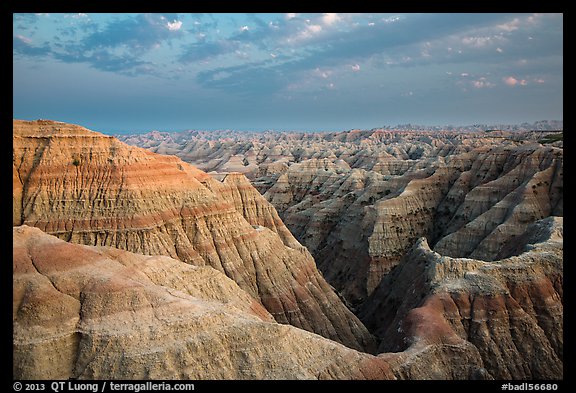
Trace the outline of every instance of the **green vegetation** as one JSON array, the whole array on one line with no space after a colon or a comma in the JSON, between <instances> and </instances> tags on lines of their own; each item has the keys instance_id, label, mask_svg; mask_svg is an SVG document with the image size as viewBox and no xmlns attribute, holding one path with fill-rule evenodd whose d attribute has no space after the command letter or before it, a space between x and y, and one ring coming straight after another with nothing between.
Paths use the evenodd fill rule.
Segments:
<instances>
[{"instance_id":1,"label":"green vegetation","mask_svg":"<svg viewBox=\"0 0 576 393\"><path fill-rule=\"evenodd\" d=\"M561 133L550 134L545 136L541 139L540 138L539 143L544 144L551 143L564 140L563 139L563 132L559 132Z\"/></svg>"},{"instance_id":2,"label":"green vegetation","mask_svg":"<svg viewBox=\"0 0 576 393\"><path fill-rule=\"evenodd\" d=\"M73 162L71 163L75 166L79 166L80 164L80 160L78 158L74 158Z\"/></svg>"}]
</instances>

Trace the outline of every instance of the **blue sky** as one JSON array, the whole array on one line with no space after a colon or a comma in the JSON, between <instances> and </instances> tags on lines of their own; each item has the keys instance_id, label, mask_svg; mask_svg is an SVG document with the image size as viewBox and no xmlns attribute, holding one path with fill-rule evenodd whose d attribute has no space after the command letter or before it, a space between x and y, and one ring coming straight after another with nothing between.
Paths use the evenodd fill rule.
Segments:
<instances>
[{"instance_id":1,"label":"blue sky","mask_svg":"<svg viewBox=\"0 0 576 393\"><path fill-rule=\"evenodd\" d=\"M433 125L438 124L510 123L563 118L563 14L337 14L333 13L315 14L54 14L13 14L13 117L21 119L51 119L75 123L103 132L200 129L274 130L342 130L408 123Z\"/></svg>"}]
</instances>

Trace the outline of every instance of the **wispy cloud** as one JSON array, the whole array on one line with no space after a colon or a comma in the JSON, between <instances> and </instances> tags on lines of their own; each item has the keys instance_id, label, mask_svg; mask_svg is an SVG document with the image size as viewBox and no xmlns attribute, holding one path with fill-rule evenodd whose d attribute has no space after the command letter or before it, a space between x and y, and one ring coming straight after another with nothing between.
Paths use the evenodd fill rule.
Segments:
<instances>
[{"instance_id":1,"label":"wispy cloud","mask_svg":"<svg viewBox=\"0 0 576 393\"><path fill-rule=\"evenodd\" d=\"M220 40L219 41L201 42L188 45L183 53L179 56L178 60L183 63L188 63L204 61L213 58L226 54L231 53L238 49L239 45L238 41Z\"/></svg>"},{"instance_id":2,"label":"wispy cloud","mask_svg":"<svg viewBox=\"0 0 576 393\"><path fill-rule=\"evenodd\" d=\"M203 87L235 93L240 82L247 88L252 82L255 91L279 91L316 69L344 70L355 73L368 74L367 70L428 66L436 64L484 64L487 68L497 64L501 73L495 80L507 77L513 72L506 64L530 58L532 67L540 63L533 61L534 57L562 56L561 23L546 23L550 19L558 20L562 16L521 14L411 14L407 15L385 14L308 14L286 13L271 18L260 15L246 15L225 24L225 19L211 15L145 14L129 15L119 14L97 24L89 14L68 14L68 20L76 20L76 24L60 27L60 33L50 41L34 41L32 31L26 32L42 17L32 14L14 15L15 24L23 25L14 36L14 53L23 56L50 56L60 61L71 63L85 63L96 69L133 75L140 71L166 76L180 72L188 65L197 64L192 74ZM540 76L530 75L526 69L526 81ZM491 87L475 78L479 87ZM266 76L260 79L252 77L259 72ZM159 48L162 58L152 55Z\"/></svg>"},{"instance_id":3,"label":"wispy cloud","mask_svg":"<svg viewBox=\"0 0 576 393\"><path fill-rule=\"evenodd\" d=\"M133 105L132 120L135 113L156 113L156 108L163 105L169 114L179 113L179 107L186 108L186 118L221 118L212 106L245 119L264 118L277 122L289 113L299 119L336 122L351 122L362 113L363 122L409 119L417 113L425 120L454 114L454 103L458 102L458 113L468 118L496 113L521 117L525 113L561 113L563 66L563 16L558 14L364 14L328 13L241 14L13 14L13 45L14 79L20 89L44 84L47 92L64 85L72 91L76 85L70 80L82 80L82 86L73 96L80 97L85 93L96 103L94 91L109 95L100 103L114 113L125 105ZM34 91L19 92L23 107L29 107ZM59 104L58 108L72 108L80 101L67 94L68 102ZM129 103L118 98L119 90L137 98ZM330 117L322 117L320 113L330 113ZM123 107L120 116L127 116ZM71 78L72 73L82 77Z\"/></svg>"},{"instance_id":4,"label":"wispy cloud","mask_svg":"<svg viewBox=\"0 0 576 393\"><path fill-rule=\"evenodd\" d=\"M281 22L281 32L274 32L266 38L274 37L274 41L265 43L269 47L279 42L291 44L298 43L299 51L284 61L274 57L275 63L253 63L245 67L235 67L222 76L217 70L203 72L200 81L206 88L229 89L231 93L237 85L237 80L248 79L260 84L258 80L249 77L260 67L262 72L284 80L283 84L279 79L268 87L269 90L284 86L294 86L294 80L301 78L306 71L318 69L323 70L338 67L350 67L357 73L360 69L359 62L350 66L350 61L380 61L384 67L394 64L405 65L416 61L430 63L448 61L444 59L421 57L421 44L431 41L450 39L464 28L466 32L497 25L510 17L503 15L463 15L457 18L427 14L409 18L383 17L384 21L374 26L358 23L353 19L331 14L325 14L314 17L295 17ZM223 48L221 44L208 43L204 45L194 46L192 52L202 59L205 52L212 55L224 53L234 48ZM474 36L463 36L471 38L466 43L483 46L484 42L481 38ZM339 23L346 23L346 29L342 30L334 28ZM253 38L260 37L261 30L255 30ZM220 75L217 79L211 78L210 75ZM187 55L181 59L188 59L192 57ZM385 62L386 57L391 60Z\"/></svg>"},{"instance_id":5,"label":"wispy cloud","mask_svg":"<svg viewBox=\"0 0 576 393\"><path fill-rule=\"evenodd\" d=\"M35 57L40 56L44 56L48 55L51 51L48 45L35 46L30 38L21 35L17 35L13 37L13 51L19 55L23 55Z\"/></svg>"},{"instance_id":6,"label":"wispy cloud","mask_svg":"<svg viewBox=\"0 0 576 393\"><path fill-rule=\"evenodd\" d=\"M34 46L31 41L20 35L14 35L14 52L24 55L33 56L50 56L60 61L68 63L85 63L99 70L134 75L141 73L154 73L152 62L143 59L149 51L158 47L163 43L181 36L182 23L175 14L142 14L131 17L119 17L101 26L89 20L89 15L82 14L65 14L64 18L87 20L80 28L86 35L78 39L78 30L75 26L59 27L60 36L55 36L51 45ZM29 16L18 16L16 19L35 20Z\"/></svg>"},{"instance_id":7,"label":"wispy cloud","mask_svg":"<svg viewBox=\"0 0 576 393\"><path fill-rule=\"evenodd\" d=\"M129 18L118 19L109 23L101 30L95 32L86 37L80 44L85 50L92 50L104 48L115 48L122 47L132 52L142 53L165 41L170 40L179 36L182 23L178 19L178 15L174 14L142 14Z\"/></svg>"}]
</instances>

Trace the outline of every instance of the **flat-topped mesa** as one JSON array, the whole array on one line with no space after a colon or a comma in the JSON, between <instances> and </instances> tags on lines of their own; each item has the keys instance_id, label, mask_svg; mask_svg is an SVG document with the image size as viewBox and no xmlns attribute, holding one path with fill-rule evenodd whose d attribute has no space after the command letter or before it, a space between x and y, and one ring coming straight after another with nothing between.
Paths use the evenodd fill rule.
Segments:
<instances>
[{"instance_id":1,"label":"flat-topped mesa","mask_svg":"<svg viewBox=\"0 0 576 393\"><path fill-rule=\"evenodd\" d=\"M257 192L249 190L249 183L237 181L220 183L204 172L172 156L162 156L140 148L128 146L114 138L62 123L14 121L13 152L13 224L34 226L67 241L89 245L104 245L148 255L166 255L197 266L210 265L236 281L241 288L258 299L277 320L320 334L354 348L369 350L374 348L374 340L362 324L345 306L317 270L313 258L284 228L271 205L256 197ZM264 230L255 229L252 225L260 225ZM75 134L63 130L79 130Z\"/></svg>"},{"instance_id":2,"label":"flat-topped mesa","mask_svg":"<svg viewBox=\"0 0 576 393\"><path fill-rule=\"evenodd\" d=\"M17 120L13 120L13 134L24 137L50 137L56 135L60 137L79 137L83 136L88 137L96 137L101 138L105 137L109 138L113 138L112 136L108 136L97 133L78 125L61 122L50 120L42 120L31 121Z\"/></svg>"}]
</instances>

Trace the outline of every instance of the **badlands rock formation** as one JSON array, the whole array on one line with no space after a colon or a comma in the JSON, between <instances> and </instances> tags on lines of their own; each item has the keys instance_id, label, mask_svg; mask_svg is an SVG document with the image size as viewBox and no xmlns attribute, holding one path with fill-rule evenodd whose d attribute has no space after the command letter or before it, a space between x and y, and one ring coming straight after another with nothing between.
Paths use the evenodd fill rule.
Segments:
<instances>
[{"instance_id":1,"label":"badlands rock formation","mask_svg":"<svg viewBox=\"0 0 576 393\"><path fill-rule=\"evenodd\" d=\"M436 352L435 357L446 359L455 367L476 362L482 365L481 375L489 375L497 379L563 379L563 219L550 217L530 225L522 241L524 253L494 262L487 262L474 259L445 257L431 250L424 238L419 239L395 270L386 276L358 313L373 332L384 338L380 348L382 352L400 352L405 363L399 367L401 378L413 378L413 372L421 373L424 364L412 364L407 359L413 351L424 347Z\"/></svg>"},{"instance_id":2,"label":"badlands rock formation","mask_svg":"<svg viewBox=\"0 0 576 393\"><path fill-rule=\"evenodd\" d=\"M26 225L13 228L13 378L18 379L431 379L562 379L563 338L562 331L562 219L545 219L531 226L524 240L523 254L496 263L468 259L443 257L430 250L424 238L420 239L407 257L376 289L362 311L366 320L383 338L379 356L361 353L319 336L287 325L278 324L262 306L225 275L209 267L196 267L168 257L139 255L108 247L68 243Z\"/></svg>"},{"instance_id":3,"label":"badlands rock formation","mask_svg":"<svg viewBox=\"0 0 576 393\"><path fill-rule=\"evenodd\" d=\"M433 250L447 256L476 258L489 261L503 258L531 223L547 216L563 216L563 151L561 138L554 134L527 132L487 132L460 134L451 132L399 132L375 130L334 133L255 134L190 132L169 134L156 133L154 141L146 135L124 137L128 141L160 151L170 146L171 151L192 162L203 160L212 169L222 170L230 166L230 157L221 155L224 150L247 159L246 172L254 184L276 208L287 227L312 253L325 278L352 304L359 306L420 237L426 237ZM247 169L258 163L258 170Z\"/></svg>"},{"instance_id":4,"label":"badlands rock formation","mask_svg":"<svg viewBox=\"0 0 576 393\"><path fill-rule=\"evenodd\" d=\"M278 324L264 308L233 281L213 268L192 266L166 256L144 256L108 247L79 245L65 242L26 225L13 228L13 275L14 379L213 379L396 379L390 368L383 359L353 350L322 337L291 326Z\"/></svg>"},{"instance_id":5,"label":"badlands rock formation","mask_svg":"<svg viewBox=\"0 0 576 393\"><path fill-rule=\"evenodd\" d=\"M143 149L128 146L112 137L93 132L78 126L50 121L15 121L13 143L13 225L34 226L61 239L78 244L110 246L147 255L165 255L198 266L211 266L231 278L245 291L260 301L279 323L287 323L319 334L354 348L369 351L375 349L375 342L364 326L345 306L319 273L309 252L296 241L283 225L273 207L237 175L231 175L221 182L175 157L155 154Z\"/></svg>"},{"instance_id":6,"label":"badlands rock formation","mask_svg":"<svg viewBox=\"0 0 576 393\"><path fill-rule=\"evenodd\" d=\"M315 134L260 134L257 141L235 136L197 134L185 154L206 159L212 171L241 166L265 198L239 173L205 173L174 157L158 155L77 126L49 121L14 121L13 187L14 263L14 378L156 378L259 379L263 378L360 379L563 379L563 148L557 136L546 139L536 133L408 133L373 131ZM190 133L172 134L155 133L148 143L145 136L128 136L123 139L182 155L178 148ZM320 268L378 340L378 344L317 271L311 255L290 232L311 249Z\"/></svg>"}]
</instances>

